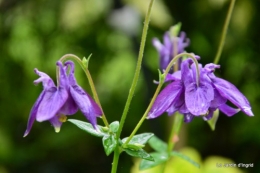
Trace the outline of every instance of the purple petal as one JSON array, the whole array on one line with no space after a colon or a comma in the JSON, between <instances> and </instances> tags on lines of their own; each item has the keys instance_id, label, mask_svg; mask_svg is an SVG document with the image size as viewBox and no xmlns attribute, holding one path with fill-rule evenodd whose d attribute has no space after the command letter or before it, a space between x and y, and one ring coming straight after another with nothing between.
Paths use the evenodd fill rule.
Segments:
<instances>
[{"instance_id":1,"label":"purple petal","mask_svg":"<svg viewBox=\"0 0 260 173\"><path fill-rule=\"evenodd\" d=\"M64 88L68 89L68 81L66 73L65 69L66 71L66 67L63 67L62 62L58 61L56 64L59 68L59 85L60 87L64 87Z\"/></svg>"},{"instance_id":2,"label":"purple petal","mask_svg":"<svg viewBox=\"0 0 260 173\"><path fill-rule=\"evenodd\" d=\"M166 111L173 103L174 101L178 101L178 99L180 95L183 91L183 86L181 82L179 81L174 81L165 87L157 97L151 109L148 114L147 118L149 119L158 117L160 115Z\"/></svg>"},{"instance_id":3,"label":"purple petal","mask_svg":"<svg viewBox=\"0 0 260 173\"><path fill-rule=\"evenodd\" d=\"M217 109L213 109L209 108L207 115L203 116L203 120L207 121L211 119L213 117L214 111Z\"/></svg>"},{"instance_id":4,"label":"purple petal","mask_svg":"<svg viewBox=\"0 0 260 173\"><path fill-rule=\"evenodd\" d=\"M177 71L172 74L170 74L168 73L166 77L164 82L173 81L177 80L181 80L181 71Z\"/></svg>"},{"instance_id":5,"label":"purple petal","mask_svg":"<svg viewBox=\"0 0 260 173\"><path fill-rule=\"evenodd\" d=\"M59 113L66 115L71 115L75 114L78 110L78 107L71 95L69 94L67 99L65 103L59 111Z\"/></svg>"},{"instance_id":6,"label":"purple petal","mask_svg":"<svg viewBox=\"0 0 260 173\"><path fill-rule=\"evenodd\" d=\"M166 32L163 37L163 42L165 49L169 50L168 51L168 52L172 52L173 46L173 45L169 32Z\"/></svg>"},{"instance_id":7,"label":"purple petal","mask_svg":"<svg viewBox=\"0 0 260 173\"><path fill-rule=\"evenodd\" d=\"M187 123L191 122L193 119L194 117L195 116L190 113L186 113L188 114L184 114L184 122Z\"/></svg>"},{"instance_id":8,"label":"purple petal","mask_svg":"<svg viewBox=\"0 0 260 173\"><path fill-rule=\"evenodd\" d=\"M26 137L29 133L36 118L37 111L40 103L41 103L43 96L44 98L45 91L42 91L39 97L38 97L31 110L30 113L27 125L27 128L25 132L23 137Z\"/></svg>"},{"instance_id":9,"label":"purple petal","mask_svg":"<svg viewBox=\"0 0 260 173\"><path fill-rule=\"evenodd\" d=\"M219 106L224 104L225 102L226 104L227 99L221 96L217 89L214 89L214 98L211 102L211 103L210 107L213 108L218 108Z\"/></svg>"},{"instance_id":10,"label":"purple petal","mask_svg":"<svg viewBox=\"0 0 260 173\"><path fill-rule=\"evenodd\" d=\"M194 82L193 79L193 75L191 69L189 67L192 62L193 64L193 62L190 58L185 60L181 63L181 78L185 86L185 87L191 83Z\"/></svg>"},{"instance_id":11,"label":"purple petal","mask_svg":"<svg viewBox=\"0 0 260 173\"><path fill-rule=\"evenodd\" d=\"M233 104L239 108L245 113L250 116L253 116L253 111L252 113L250 104L246 98L234 85L227 81L223 79L216 77L211 80L213 80L213 84L219 92L221 96L227 99L233 103Z\"/></svg>"},{"instance_id":12,"label":"purple petal","mask_svg":"<svg viewBox=\"0 0 260 173\"><path fill-rule=\"evenodd\" d=\"M240 109L236 109L229 106L225 104L221 104L223 105L219 106L219 110L221 111L228 116L232 116L240 111Z\"/></svg>"},{"instance_id":13,"label":"purple petal","mask_svg":"<svg viewBox=\"0 0 260 173\"><path fill-rule=\"evenodd\" d=\"M160 69L165 70L170 62L171 58L170 60L171 56L170 55L167 51L163 51L165 52L161 53L160 60Z\"/></svg>"},{"instance_id":14,"label":"purple petal","mask_svg":"<svg viewBox=\"0 0 260 173\"><path fill-rule=\"evenodd\" d=\"M49 121L52 125L54 128L56 133L58 133L60 130L62 124L62 120L61 122L59 118L61 117L59 115L55 115L53 118L49 119Z\"/></svg>"},{"instance_id":15,"label":"purple petal","mask_svg":"<svg viewBox=\"0 0 260 173\"><path fill-rule=\"evenodd\" d=\"M48 120L54 117L66 101L68 97L68 94L67 90L61 87L58 89L55 87L53 87L48 90L45 90L45 95L44 95L40 104L38 110L36 117L36 120L40 122Z\"/></svg>"},{"instance_id":16,"label":"purple petal","mask_svg":"<svg viewBox=\"0 0 260 173\"><path fill-rule=\"evenodd\" d=\"M102 114L102 112L98 105L97 105L94 101L80 86L76 85L70 87L70 93L71 95L78 107L84 115L89 121L93 126L95 129L97 124L96 117L100 117Z\"/></svg>"},{"instance_id":17,"label":"purple petal","mask_svg":"<svg viewBox=\"0 0 260 173\"><path fill-rule=\"evenodd\" d=\"M41 77L34 81L34 84L38 84L38 83L42 82L44 89L48 89L52 87L55 87L55 85L52 79L45 73L38 71L39 70L35 68L34 71L38 76L39 76Z\"/></svg>"},{"instance_id":18,"label":"purple petal","mask_svg":"<svg viewBox=\"0 0 260 173\"><path fill-rule=\"evenodd\" d=\"M198 86L194 83L190 83L192 84L188 85L185 91L185 101L187 108L192 114L197 116L206 114L210 105L210 104L214 97L214 91L211 85L206 83L200 83L200 85Z\"/></svg>"},{"instance_id":19,"label":"purple petal","mask_svg":"<svg viewBox=\"0 0 260 173\"><path fill-rule=\"evenodd\" d=\"M157 50L159 52L162 50L164 46L162 44L159 40L160 39L154 38L152 41L153 45Z\"/></svg>"}]
</instances>

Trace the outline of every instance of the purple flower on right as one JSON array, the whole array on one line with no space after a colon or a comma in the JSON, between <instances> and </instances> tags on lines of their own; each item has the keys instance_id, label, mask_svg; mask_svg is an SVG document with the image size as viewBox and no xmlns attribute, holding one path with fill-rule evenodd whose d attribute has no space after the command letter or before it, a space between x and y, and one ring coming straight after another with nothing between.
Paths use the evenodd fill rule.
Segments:
<instances>
[{"instance_id":1,"label":"purple flower on right","mask_svg":"<svg viewBox=\"0 0 260 173\"><path fill-rule=\"evenodd\" d=\"M214 75L215 68L220 68L220 66L211 63L204 66L203 68L201 64L199 64L200 77L199 75L199 83L197 84L197 78L195 65L192 59L189 58L181 62L181 70L175 72L167 76L165 81L169 81L170 82L160 93L157 97L151 109L148 114L148 119L155 118L166 112L170 115L177 111L184 115L184 122L191 122L195 116L202 116L205 121L211 119L215 110L218 109L222 112L228 116L232 116L241 110L242 111L249 116L253 116L250 104L247 99L234 85L229 82ZM228 100L238 108L233 108L226 104Z\"/></svg>"}]
</instances>

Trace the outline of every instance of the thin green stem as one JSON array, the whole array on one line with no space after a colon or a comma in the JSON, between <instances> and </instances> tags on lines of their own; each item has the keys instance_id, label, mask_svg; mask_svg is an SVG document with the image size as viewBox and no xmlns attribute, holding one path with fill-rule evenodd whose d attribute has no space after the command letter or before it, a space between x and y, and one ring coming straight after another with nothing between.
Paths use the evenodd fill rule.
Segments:
<instances>
[{"instance_id":1,"label":"thin green stem","mask_svg":"<svg viewBox=\"0 0 260 173\"><path fill-rule=\"evenodd\" d=\"M106 127L109 127L109 124L103 111L102 108L101 104L98 97L97 91L96 91L94 83L90 74L89 70L85 68L80 58L77 56L73 54L67 54L63 56L60 59L61 62L65 61L66 59L70 59L70 58L77 61L78 63L81 67L85 73L89 82L89 86L90 85L93 96L94 99L101 109L103 114L102 113L102 117L101 117ZM58 67L57 69L57 75L58 73Z\"/></svg>"},{"instance_id":2,"label":"thin green stem","mask_svg":"<svg viewBox=\"0 0 260 173\"><path fill-rule=\"evenodd\" d=\"M135 73L132 84L130 88L129 94L126 102L122 116L120 122L119 128L117 134L117 138L118 140L120 136L122 131L123 125L124 127L125 119L126 119L130 104L133 97L138 80L141 68L141 67L143 56L144 49L146 40L147 32L149 24L151 13L151 11L154 0L151 0L149 5L147 14L146 15L143 30L142 35L140 48L137 63Z\"/></svg>"},{"instance_id":3,"label":"thin green stem","mask_svg":"<svg viewBox=\"0 0 260 173\"><path fill-rule=\"evenodd\" d=\"M174 140L177 140L174 138L178 136L178 135L183 122L183 115L179 114L180 113L175 113L174 118L174 120L170 135L169 134L168 144L168 148L167 150L169 154L170 154L170 153L173 149L175 145L176 142L178 142Z\"/></svg>"},{"instance_id":4,"label":"thin green stem","mask_svg":"<svg viewBox=\"0 0 260 173\"><path fill-rule=\"evenodd\" d=\"M231 16L234 6L236 0L231 0L227 15L223 28L221 37L220 42L217 53L214 60L214 64L217 64L219 62L220 58L224 45L227 32L228 27L230 22Z\"/></svg>"},{"instance_id":5,"label":"thin green stem","mask_svg":"<svg viewBox=\"0 0 260 173\"><path fill-rule=\"evenodd\" d=\"M114 153L113 160L111 173L116 173L117 171L118 163L120 154L119 147L116 147L115 151L114 149Z\"/></svg>"},{"instance_id":6,"label":"thin green stem","mask_svg":"<svg viewBox=\"0 0 260 173\"><path fill-rule=\"evenodd\" d=\"M124 144L123 144L124 146L127 145L136 133L142 124L143 122L146 118L151 108L154 103L157 96L158 95L161 88L164 82L165 77L166 77L169 72L171 68L178 59L184 56L186 56L191 57L196 65L197 75L197 79L196 81L198 86L199 84L199 77L200 75L199 70L198 63L196 59L193 54L186 53L182 53L177 55L176 55L171 61L168 65L163 75L164 77L162 81L160 78L159 84L149 105L141 119L139 121L135 128L130 135Z\"/></svg>"}]
</instances>

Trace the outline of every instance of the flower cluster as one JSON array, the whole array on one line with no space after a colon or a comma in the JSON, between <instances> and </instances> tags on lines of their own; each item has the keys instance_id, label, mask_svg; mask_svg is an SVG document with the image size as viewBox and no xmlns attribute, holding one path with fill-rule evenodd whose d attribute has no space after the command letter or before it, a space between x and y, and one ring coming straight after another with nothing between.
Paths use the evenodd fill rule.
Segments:
<instances>
[{"instance_id":1,"label":"flower cluster","mask_svg":"<svg viewBox=\"0 0 260 173\"><path fill-rule=\"evenodd\" d=\"M79 108L84 115L96 129L97 124L96 117L102 116L102 111L100 108L88 94L78 85L74 76L74 63L71 61L66 61L63 65L59 60L56 65L58 66L59 70L58 83L57 88L52 79L46 74L35 69L34 72L41 77L34 81L35 84L42 82L43 86L43 90L33 106L31 110L26 130L23 136L27 136L29 133L35 120L39 122L45 121L49 121L54 127L56 132L59 132L60 128L62 124L66 119L66 115L71 115L76 113ZM69 70L68 74L66 72Z\"/></svg>"},{"instance_id":2,"label":"flower cluster","mask_svg":"<svg viewBox=\"0 0 260 173\"><path fill-rule=\"evenodd\" d=\"M170 115L177 111L184 115L184 121L189 122L196 116L202 116L205 121L211 119L215 110L218 109L228 116L231 116L241 110L246 114L250 116L253 116L249 102L246 98L234 85L229 82L214 75L215 68L219 68L219 65L212 64L208 64L203 67L199 63L199 69L197 69L191 58L184 60L181 64L181 70L177 71L172 74L170 74L166 77L166 81L171 81L161 92L156 99L148 115L148 118L155 118L166 112ZM227 105L227 101L229 101L239 108L237 109L233 108ZM196 78L199 70L199 79Z\"/></svg>"}]
</instances>

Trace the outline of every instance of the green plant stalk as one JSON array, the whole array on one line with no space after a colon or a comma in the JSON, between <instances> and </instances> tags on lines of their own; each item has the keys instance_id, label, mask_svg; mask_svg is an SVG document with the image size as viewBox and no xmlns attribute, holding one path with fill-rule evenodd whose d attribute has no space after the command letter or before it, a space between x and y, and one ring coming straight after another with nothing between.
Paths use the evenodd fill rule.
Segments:
<instances>
[{"instance_id":1,"label":"green plant stalk","mask_svg":"<svg viewBox=\"0 0 260 173\"><path fill-rule=\"evenodd\" d=\"M91 87L91 89L93 96L94 99L101 109L103 114L102 113L102 117L101 117L105 125L105 126L109 128L109 124L104 113L100 102L98 96L97 91L96 91L94 83L90 74L89 70L85 68L80 58L77 56L73 54L67 54L63 56L60 59L61 62L65 61L66 59L70 59L70 58L76 61L81 67L85 73L88 79L90 87ZM58 66L56 70L57 72L56 74L58 75L59 72L58 71Z\"/></svg>"},{"instance_id":2,"label":"green plant stalk","mask_svg":"<svg viewBox=\"0 0 260 173\"><path fill-rule=\"evenodd\" d=\"M171 60L171 61L168 65L163 75L164 76L163 80L160 80L156 90L152 99L149 105L141 119L139 121L135 128L130 135L126 141L123 145L123 146L127 145L136 133L141 126L143 122L146 118L151 108L154 103L155 100L158 95L161 88L164 82L165 77L166 77L169 72L171 68L178 59L184 56L186 56L191 57L196 65L197 76L197 80L196 81L198 86L199 84L199 76L200 76L198 63L196 59L193 54L186 53L182 53L177 55Z\"/></svg>"},{"instance_id":3,"label":"green plant stalk","mask_svg":"<svg viewBox=\"0 0 260 173\"><path fill-rule=\"evenodd\" d=\"M224 45L227 32L228 27L230 22L232 12L234 7L235 1L236 0L231 0L227 15L223 28L221 37L219 47L218 45L218 50L214 60L214 64L217 64L219 62L220 58Z\"/></svg>"},{"instance_id":4,"label":"green plant stalk","mask_svg":"<svg viewBox=\"0 0 260 173\"><path fill-rule=\"evenodd\" d=\"M118 163L120 154L119 147L117 146L114 151L113 161L112 164L112 168L111 173L116 173L117 171Z\"/></svg>"},{"instance_id":5,"label":"green plant stalk","mask_svg":"<svg viewBox=\"0 0 260 173\"><path fill-rule=\"evenodd\" d=\"M167 150L169 155L173 149L175 145L175 141L173 141L175 135L178 135L183 122L183 117L184 119L183 115L179 114L180 113L175 113L174 118L174 120L170 135L169 136L168 142L168 146Z\"/></svg>"},{"instance_id":6,"label":"green plant stalk","mask_svg":"<svg viewBox=\"0 0 260 173\"><path fill-rule=\"evenodd\" d=\"M129 108L131 101L133 97L138 80L141 68L141 67L143 56L144 49L146 40L147 32L149 24L151 13L151 11L154 0L151 0L148 9L148 11L146 15L143 29L141 41L138 58L136 68L134 77L132 83L124 109L120 122L119 128L117 134L117 140L118 140L121 134L123 126L124 126L125 121Z\"/></svg>"},{"instance_id":7,"label":"green plant stalk","mask_svg":"<svg viewBox=\"0 0 260 173\"><path fill-rule=\"evenodd\" d=\"M139 77L143 56L144 49L146 40L147 33L149 25L151 13L152 8L154 0L151 0L148 9L148 11L145 18L144 24L141 41L138 58L135 72L131 87L130 88L126 103L121 118L118 131L117 130L116 139L118 141L120 137L122 131L127 115L135 90ZM118 163L120 154L119 150L120 148L121 147L117 144L116 148L114 153L111 173L116 173Z\"/></svg>"},{"instance_id":8,"label":"green plant stalk","mask_svg":"<svg viewBox=\"0 0 260 173\"><path fill-rule=\"evenodd\" d=\"M184 119L183 115L179 114L180 113L176 113L172 116L174 116L174 120L171 130L168 141L168 145L167 149L168 155L169 160L171 158L170 155L177 141L174 141L175 136L178 136L180 130L183 122L183 117ZM165 170L168 160L167 161L163 163L161 172L164 173L165 171Z\"/></svg>"}]
</instances>

